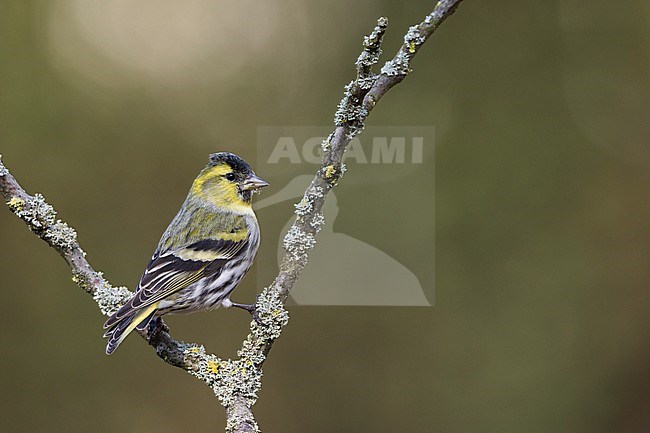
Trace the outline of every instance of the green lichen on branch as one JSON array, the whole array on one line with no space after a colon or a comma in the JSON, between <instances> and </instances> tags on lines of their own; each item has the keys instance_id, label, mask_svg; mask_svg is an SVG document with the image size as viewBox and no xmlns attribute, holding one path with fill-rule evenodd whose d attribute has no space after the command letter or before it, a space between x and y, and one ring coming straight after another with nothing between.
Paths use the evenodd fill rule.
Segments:
<instances>
[{"instance_id":1,"label":"green lichen on branch","mask_svg":"<svg viewBox=\"0 0 650 433\"><path fill-rule=\"evenodd\" d=\"M115 312L129 300L134 294L127 288L122 286L118 287L113 286L104 279L101 272L98 272L98 276L102 279L100 285L94 287L93 299L94 299L103 315L109 316ZM74 281L83 288L79 281L75 281L76 276L72 276Z\"/></svg>"},{"instance_id":2,"label":"green lichen on branch","mask_svg":"<svg viewBox=\"0 0 650 433\"><path fill-rule=\"evenodd\" d=\"M260 353L263 348L261 343L271 341L277 339L280 335L283 328L288 323L289 315L284 305L284 299L275 291L269 288L264 288L257 298L256 307L259 321L251 321L251 333L255 344L248 344L248 338L238 353L238 356L249 359L256 364L260 364L264 361L265 357L260 357Z\"/></svg>"},{"instance_id":3,"label":"green lichen on branch","mask_svg":"<svg viewBox=\"0 0 650 433\"><path fill-rule=\"evenodd\" d=\"M190 346L185 351L185 357L194 360L190 363L195 367L187 370L191 375L197 377L213 389L214 393L225 408L233 405L238 397L244 398L248 407L252 407L257 399L258 392L261 387L262 371L249 360L241 359L233 360L229 359L225 360L206 352L203 346Z\"/></svg>"},{"instance_id":4,"label":"green lichen on branch","mask_svg":"<svg viewBox=\"0 0 650 433\"><path fill-rule=\"evenodd\" d=\"M395 57L385 63L381 70L381 73L390 76L406 75L411 72L410 66L410 62L420 45L426 40L426 36L420 32L420 26L411 26L405 35L403 40L404 44Z\"/></svg>"},{"instance_id":5,"label":"green lichen on branch","mask_svg":"<svg viewBox=\"0 0 650 433\"><path fill-rule=\"evenodd\" d=\"M302 199L299 203L294 205L296 209L294 213L295 213L298 218L302 218L308 216L312 214L317 200L324 198L324 191L323 187L316 185L310 185L305 192Z\"/></svg>"},{"instance_id":6,"label":"green lichen on branch","mask_svg":"<svg viewBox=\"0 0 650 433\"><path fill-rule=\"evenodd\" d=\"M379 60L382 53L381 44L388 25L388 20L385 16L378 19L377 24L370 35L364 37L363 45L364 49L358 58L355 64L357 67L357 84L363 89L369 89L372 85L374 81L374 75L371 69Z\"/></svg>"},{"instance_id":7,"label":"green lichen on branch","mask_svg":"<svg viewBox=\"0 0 650 433\"><path fill-rule=\"evenodd\" d=\"M25 199L18 197L13 197L6 203L11 211L28 224L29 228L49 243L56 247L66 250L72 250L77 244L77 235L75 231L64 222L56 218L57 213L51 205L46 202L42 194L37 193L32 197Z\"/></svg>"},{"instance_id":8,"label":"green lichen on branch","mask_svg":"<svg viewBox=\"0 0 650 433\"><path fill-rule=\"evenodd\" d=\"M337 127L345 127L348 140L362 132L365 126L364 121L368 114L368 110L362 104L364 95L372 87L376 80L377 74L374 74L371 69L379 60L382 53L381 46L388 24L388 20L385 16L378 19L377 24L369 36L364 36L363 49L356 62L357 74L356 78L345 86L343 97L340 102L335 113L334 122Z\"/></svg>"},{"instance_id":9,"label":"green lichen on branch","mask_svg":"<svg viewBox=\"0 0 650 433\"><path fill-rule=\"evenodd\" d=\"M322 186L311 184L304 193L303 197L299 203L295 205L296 222L302 223L306 229L308 234L314 235L319 232L325 221L324 215L315 207L320 208L326 193ZM331 182L330 187L335 185L342 172L336 170L333 165L325 167L325 179ZM294 249L296 240L291 237L288 240L285 236L285 248L290 247ZM303 250L306 251L311 248L312 239L308 238L308 243ZM294 254L293 259L300 259L304 255L298 254ZM334 179L335 171L338 176Z\"/></svg>"},{"instance_id":10,"label":"green lichen on branch","mask_svg":"<svg viewBox=\"0 0 650 433\"><path fill-rule=\"evenodd\" d=\"M326 138L325 138L321 144L321 149L325 152L327 152L329 149L331 145L331 141L333 134L331 134Z\"/></svg>"},{"instance_id":11,"label":"green lichen on branch","mask_svg":"<svg viewBox=\"0 0 650 433\"><path fill-rule=\"evenodd\" d=\"M357 81L352 81L344 87L344 95L339 104L335 113L334 122L336 126L349 128L350 132L349 137L350 139L362 131L364 127L364 121L368 113L367 110L360 105L361 100L359 96L355 91L357 88Z\"/></svg>"},{"instance_id":12,"label":"green lichen on branch","mask_svg":"<svg viewBox=\"0 0 650 433\"><path fill-rule=\"evenodd\" d=\"M411 72L410 63L412 59L420 47L443 21L454 12L460 1L458 0L441 0L437 4L435 9L418 25L411 26L403 38L403 44L394 58L386 62L380 71L383 75L396 77L397 76L405 76Z\"/></svg>"},{"instance_id":13,"label":"green lichen on branch","mask_svg":"<svg viewBox=\"0 0 650 433\"><path fill-rule=\"evenodd\" d=\"M311 220L308 224L317 232L319 232L324 224L325 222L324 214L316 212L318 213L313 214Z\"/></svg>"},{"instance_id":14,"label":"green lichen on branch","mask_svg":"<svg viewBox=\"0 0 650 433\"><path fill-rule=\"evenodd\" d=\"M288 322L289 316L282 300L277 293L265 288L259 296L256 304L259 322L251 321L251 331L241 348L237 353L238 359L222 359L214 355L208 354L203 346L195 345L187 346L184 350L185 363L195 367L186 370L192 375L200 379L212 388L222 405L228 408L236 404L237 399L241 399L248 408L252 407L257 400L259 391L261 387L262 371L261 367L266 358L266 350L268 344L279 337L283 328Z\"/></svg>"},{"instance_id":15,"label":"green lichen on branch","mask_svg":"<svg viewBox=\"0 0 650 433\"><path fill-rule=\"evenodd\" d=\"M294 225L286 235L283 243L286 251L290 253L289 257L294 260L306 262L306 253L315 245L315 236L320 230L325 220L323 215L320 211L327 189L322 186L312 183L305 192L300 202L295 205L296 223L304 228L300 228L298 225Z\"/></svg>"},{"instance_id":16,"label":"green lichen on branch","mask_svg":"<svg viewBox=\"0 0 650 433\"><path fill-rule=\"evenodd\" d=\"M313 207L313 203L309 201L306 197L302 197L304 198L298 203L294 205L295 209L295 214L298 216L303 216L307 215L311 212Z\"/></svg>"},{"instance_id":17,"label":"green lichen on branch","mask_svg":"<svg viewBox=\"0 0 650 433\"><path fill-rule=\"evenodd\" d=\"M288 231L283 240L283 246L288 255L292 260L304 262L306 263L308 256L308 252L316 245L316 240L315 236L294 225Z\"/></svg>"}]
</instances>

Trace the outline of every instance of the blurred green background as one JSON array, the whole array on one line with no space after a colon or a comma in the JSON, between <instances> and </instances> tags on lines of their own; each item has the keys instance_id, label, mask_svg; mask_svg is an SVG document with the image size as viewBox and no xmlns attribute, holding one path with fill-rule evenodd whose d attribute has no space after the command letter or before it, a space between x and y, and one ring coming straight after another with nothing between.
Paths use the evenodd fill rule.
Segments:
<instances>
[{"instance_id":1,"label":"blurred green background","mask_svg":"<svg viewBox=\"0 0 650 433\"><path fill-rule=\"evenodd\" d=\"M436 125L436 183L387 181L360 185L352 169L342 181L337 229L351 234L372 233L389 247L430 222L416 208L400 206L401 194L421 194L426 203L435 194L436 306L427 308L291 307L291 323L266 364L263 388L255 411L264 432L638 432L650 430L650 350L648 330L650 235L650 125L647 121L650 102L650 3L637 0L614 5L609 1L467 1L420 52L413 65L415 72L379 104L368 122L377 125ZM330 123L344 84L351 80L361 41L382 14L391 20L384 52L393 53L406 29L431 9L432 2L363 1L111 2L77 0L43 2L5 1L0 16L0 148L7 166L29 192L42 192L76 230L92 264L116 284L135 285L163 229L173 217L208 153L227 149L255 162L258 125L321 125ZM0 209L0 336L3 352L0 362L0 430L8 432L221 432L226 421L221 407L204 384L160 362L140 338L131 338L110 358L104 355L100 315L90 297L74 286L64 262L6 209ZM249 318L239 310L171 317L169 322L176 337L201 343L220 356L232 356L247 332ZM237 292L236 300L252 300L258 285L251 276ZM388 196L371 214L359 202ZM263 235L287 220L263 222ZM422 256L420 266L433 266L432 256Z\"/></svg>"}]
</instances>

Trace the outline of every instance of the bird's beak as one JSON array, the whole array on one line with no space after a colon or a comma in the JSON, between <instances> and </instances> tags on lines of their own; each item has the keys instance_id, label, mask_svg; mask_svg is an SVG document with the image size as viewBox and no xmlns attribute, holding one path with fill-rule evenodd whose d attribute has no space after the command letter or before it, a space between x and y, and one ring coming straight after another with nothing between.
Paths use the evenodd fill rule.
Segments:
<instances>
[{"instance_id":1,"label":"bird's beak","mask_svg":"<svg viewBox=\"0 0 650 433\"><path fill-rule=\"evenodd\" d=\"M261 188L269 185L269 183L265 181L256 175L252 174L242 183L240 188L243 190L257 190Z\"/></svg>"}]
</instances>

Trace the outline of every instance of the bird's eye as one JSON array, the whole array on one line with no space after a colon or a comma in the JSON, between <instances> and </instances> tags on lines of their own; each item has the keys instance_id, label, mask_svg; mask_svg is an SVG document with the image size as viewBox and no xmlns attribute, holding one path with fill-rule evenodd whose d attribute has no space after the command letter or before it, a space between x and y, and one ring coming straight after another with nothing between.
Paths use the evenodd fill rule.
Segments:
<instances>
[{"instance_id":1,"label":"bird's eye","mask_svg":"<svg viewBox=\"0 0 650 433\"><path fill-rule=\"evenodd\" d=\"M231 172L226 174L225 177L228 181L234 181L236 177L234 173Z\"/></svg>"}]
</instances>

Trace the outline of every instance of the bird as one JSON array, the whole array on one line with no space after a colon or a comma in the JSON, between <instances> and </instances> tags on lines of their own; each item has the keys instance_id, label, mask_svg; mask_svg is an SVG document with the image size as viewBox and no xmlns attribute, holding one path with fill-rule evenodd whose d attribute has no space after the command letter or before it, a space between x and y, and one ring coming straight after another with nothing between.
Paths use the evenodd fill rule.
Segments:
<instances>
[{"instance_id":1,"label":"bird","mask_svg":"<svg viewBox=\"0 0 650 433\"><path fill-rule=\"evenodd\" d=\"M252 207L253 194L270 184L256 175L248 163L238 156L227 151L210 154L208 163L196 177L182 206L163 234L154 253L139 282L134 296L109 317L104 324L107 355L111 355L133 330L144 331L154 318L173 313L189 313L201 310L235 306L249 311L254 316L255 304L241 304L230 301L230 295L254 263L260 241L260 231L257 219Z\"/></svg>"}]
</instances>

